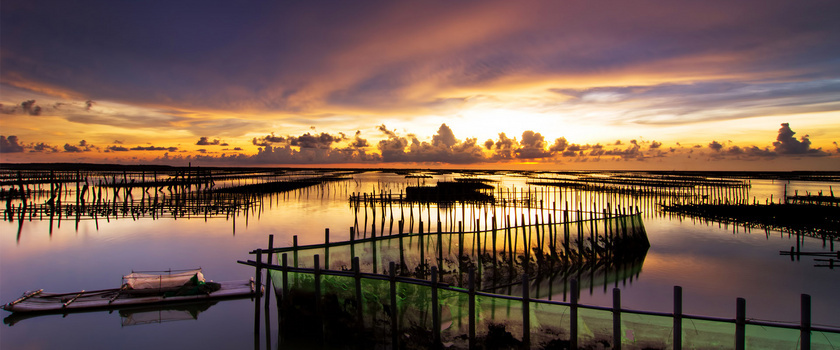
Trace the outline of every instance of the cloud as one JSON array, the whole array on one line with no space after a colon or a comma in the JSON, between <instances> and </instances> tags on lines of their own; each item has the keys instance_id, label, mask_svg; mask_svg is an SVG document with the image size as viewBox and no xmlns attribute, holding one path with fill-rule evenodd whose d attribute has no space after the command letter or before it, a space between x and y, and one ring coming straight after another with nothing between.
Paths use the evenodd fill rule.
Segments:
<instances>
[{"instance_id":1,"label":"cloud","mask_svg":"<svg viewBox=\"0 0 840 350\"><path fill-rule=\"evenodd\" d=\"M349 147L345 148L322 148L312 147L308 148L298 147L297 149L289 144L277 146L267 146L259 148L257 153L252 155L240 154L223 154L219 155L203 154L192 156L172 156L168 153L154 160L158 162L176 164L182 164L186 162L209 164L263 165L313 164L332 164L365 163L377 162L381 161L381 157L377 154L366 153L363 149ZM242 151L238 147L235 151Z\"/></svg>"},{"instance_id":2,"label":"cloud","mask_svg":"<svg viewBox=\"0 0 840 350\"><path fill-rule=\"evenodd\" d=\"M126 152L130 150L126 147L113 145L111 146L106 147L106 152L110 151L113 152Z\"/></svg>"},{"instance_id":3,"label":"cloud","mask_svg":"<svg viewBox=\"0 0 840 350\"><path fill-rule=\"evenodd\" d=\"M493 150L492 154L490 158L494 160L508 160L516 158L516 151L519 147L518 141L514 138L512 139L506 136L504 132L498 133L498 139L494 142L488 139L484 144L486 149Z\"/></svg>"},{"instance_id":4,"label":"cloud","mask_svg":"<svg viewBox=\"0 0 840 350\"><path fill-rule=\"evenodd\" d=\"M720 143L716 141L712 141L708 146L709 146L709 148L717 152L720 151L723 147L724 146Z\"/></svg>"},{"instance_id":5,"label":"cloud","mask_svg":"<svg viewBox=\"0 0 840 350\"><path fill-rule=\"evenodd\" d=\"M143 146L138 146L130 148L131 151L161 151L176 152L178 149L178 147L169 147Z\"/></svg>"},{"instance_id":6,"label":"cloud","mask_svg":"<svg viewBox=\"0 0 840 350\"><path fill-rule=\"evenodd\" d=\"M58 147L46 144L47 143L40 142L39 143L33 144L30 150L30 152L37 152L54 153L59 152Z\"/></svg>"},{"instance_id":7,"label":"cloud","mask_svg":"<svg viewBox=\"0 0 840 350\"><path fill-rule=\"evenodd\" d=\"M344 138L341 136L335 136L322 132L321 134L313 135L307 132L307 133L297 137L289 136L288 141L291 146L297 146L303 148L307 148L330 149L333 143L342 141Z\"/></svg>"},{"instance_id":8,"label":"cloud","mask_svg":"<svg viewBox=\"0 0 840 350\"><path fill-rule=\"evenodd\" d=\"M552 154L545 150L546 143L543 136L539 133L529 130L525 130L522 135L522 138L520 142L520 148L516 150L516 154L517 158L526 159L544 158L549 156Z\"/></svg>"},{"instance_id":9,"label":"cloud","mask_svg":"<svg viewBox=\"0 0 840 350\"><path fill-rule=\"evenodd\" d=\"M209 141L209 138L207 137L202 137L204 136L200 137L199 141L197 141L196 145L220 145L221 141L218 139L214 139L213 141Z\"/></svg>"},{"instance_id":10,"label":"cloud","mask_svg":"<svg viewBox=\"0 0 840 350\"><path fill-rule=\"evenodd\" d=\"M387 136L388 138L392 138L397 137L396 133L394 131L388 130L386 126L383 124L378 126L377 125L377 129Z\"/></svg>"},{"instance_id":11,"label":"cloud","mask_svg":"<svg viewBox=\"0 0 840 350\"><path fill-rule=\"evenodd\" d=\"M275 143L285 143L286 139L281 136L279 137L274 135L274 133L272 133L263 137L256 138L256 137L252 139L252 144L258 146L262 146L264 147L269 146Z\"/></svg>"},{"instance_id":12,"label":"cloud","mask_svg":"<svg viewBox=\"0 0 840 350\"><path fill-rule=\"evenodd\" d=\"M368 147L370 146L367 140L360 137L362 131L358 130L355 134L354 139L350 146L354 148L363 148Z\"/></svg>"},{"instance_id":13,"label":"cloud","mask_svg":"<svg viewBox=\"0 0 840 350\"><path fill-rule=\"evenodd\" d=\"M439 127L437 134L433 136L432 141L432 145L440 147L442 146L447 147L452 147L458 142L455 137L451 129L444 123Z\"/></svg>"},{"instance_id":14,"label":"cloud","mask_svg":"<svg viewBox=\"0 0 840 350\"><path fill-rule=\"evenodd\" d=\"M36 101L34 100L28 100L21 103L22 110L27 114L34 116L37 116L41 114L42 108L39 106L35 105Z\"/></svg>"},{"instance_id":15,"label":"cloud","mask_svg":"<svg viewBox=\"0 0 840 350\"><path fill-rule=\"evenodd\" d=\"M7 139L5 136L0 135L0 153L16 153L23 152L24 148L19 142L18 137L14 135L10 135Z\"/></svg>"},{"instance_id":16,"label":"cloud","mask_svg":"<svg viewBox=\"0 0 840 350\"><path fill-rule=\"evenodd\" d=\"M64 152L73 153L90 152L94 150L100 150L96 145L88 144L86 140L81 140L78 145L72 145L67 143L63 146Z\"/></svg>"},{"instance_id":17,"label":"cloud","mask_svg":"<svg viewBox=\"0 0 840 350\"><path fill-rule=\"evenodd\" d=\"M565 137L561 137L556 139L554 143L549 149L551 152L556 153L561 153L565 151L568 145L568 142Z\"/></svg>"},{"instance_id":18,"label":"cloud","mask_svg":"<svg viewBox=\"0 0 840 350\"><path fill-rule=\"evenodd\" d=\"M478 145L476 138L468 138L462 141L456 139L451 129L442 123L437 132L432 138L432 143L422 142L413 135L406 137L401 137L394 133L386 140L379 141L378 146L383 162L443 163L454 164L469 164L481 162L486 160L482 147ZM387 130L383 124L380 130Z\"/></svg>"},{"instance_id":19,"label":"cloud","mask_svg":"<svg viewBox=\"0 0 840 350\"><path fill-rule=\"evenodd\" d=\"M783 155L824 155L826 154L819 149L810 149L811 142L808 135L803 136L799 141L792 136L796 133L790 128L789 123L782 123L776 139L777 141L773 143L776 153Z\"/></svg>"}]
</instances>

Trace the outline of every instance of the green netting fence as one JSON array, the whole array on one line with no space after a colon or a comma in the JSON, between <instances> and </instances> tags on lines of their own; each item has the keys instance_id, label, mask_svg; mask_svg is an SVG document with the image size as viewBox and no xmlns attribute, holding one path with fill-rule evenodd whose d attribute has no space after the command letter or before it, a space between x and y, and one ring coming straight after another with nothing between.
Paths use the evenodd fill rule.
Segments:
<instances>
[{"instance_id":1,"label":"green netting fence","mask_svg":"<svg viewBox=\"0 0 840 350\"><path fill-rule=\"evenodd\" d=\"M738 310L736 318L728 319L670 313L661 313L622 309L620 305L620 290L614 289L614 307L587 306L577 303L579 286L576 280L571 280L571 300L567 302L533 299L529 292L533 287L532 280L525 276L520 280L520 296L496 294L477 291L474 282L465 288L450 285L439 280L435 266L430 280L398 276L396 264L389 264L388 274L361 273L358 256L347 271L321 270L318 258L313 268L261 264L257 267L268 269L277 294L281 318L292 322L291 334L311 334L294 330L303 327L322 330L319 334L326 343L335 342L339 344L362 337L369 343L392 348L426 348L443 347L453 349L482 348L527 348L531 349L584 348L665 349L679 348L702 349L712 348L797 349L837 349L840 345L840 330L810 326L810 319L803 319L801 324L774 324L746 319L743 310ZM681 291L675 287L675 310L680 310ZM803 295L803 308L810 312L810 298Z\"/></svg>"}]
</instances>

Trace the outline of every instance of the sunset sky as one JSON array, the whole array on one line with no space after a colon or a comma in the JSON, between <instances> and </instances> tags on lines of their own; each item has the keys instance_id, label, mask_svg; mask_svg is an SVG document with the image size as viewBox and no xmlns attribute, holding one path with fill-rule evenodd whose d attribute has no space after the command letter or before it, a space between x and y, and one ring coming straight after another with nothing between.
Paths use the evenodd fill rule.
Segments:
<instances>
[{"instance_id":1,"label":"sunset sky","mask_svg":"<svg viewBox=\"0 0 840 350\"><path fill-rule=\"evenodd\" d=\"M83 1L2 0L0 12L0 162L79 162L215 166L308 166L529 169L540 170L617 169L696 170L840 170L840 2L833 0L795 1L594 1L572 0L534 1Z\"/></svg>"}]
</instances>

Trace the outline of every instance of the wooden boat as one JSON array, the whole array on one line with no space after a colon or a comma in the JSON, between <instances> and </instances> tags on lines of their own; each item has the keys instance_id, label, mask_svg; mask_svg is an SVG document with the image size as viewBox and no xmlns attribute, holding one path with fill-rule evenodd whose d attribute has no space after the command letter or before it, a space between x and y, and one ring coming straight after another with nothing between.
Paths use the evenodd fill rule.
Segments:
<instances>
[{"instance_id":1,"label":"wooden boat","mask_svg":"<svg viewBox=\"0 0 840 350\"><path fill-rule=\"evenodd\" d=\"M96 309L118 309L133 306L147 306L208 300L213 300L252 296L263 292L262 285L258 292L253 277L249 280L220 282L204 281L200 268L195 270L169 271L165 273L142 273L134 272L123 277L124 283L120 288L66 293L48 293L41 290L25 292L19 299L1 306L5 310L15 312L59 313Z\"/></svg>"}]
</instances>

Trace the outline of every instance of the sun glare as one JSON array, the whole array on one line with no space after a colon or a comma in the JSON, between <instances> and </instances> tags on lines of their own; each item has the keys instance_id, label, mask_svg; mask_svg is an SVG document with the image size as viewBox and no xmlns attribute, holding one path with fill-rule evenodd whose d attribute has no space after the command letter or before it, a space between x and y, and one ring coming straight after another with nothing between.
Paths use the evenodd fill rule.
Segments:
<instances>
[{"instance_id":1,"label":"sun glare","mask_svg":"<svg viewBox=\"0 0 840 350\"><path fill-rule=\"evenodd\" d=\"M588 134L586 128L561 121L562 117L544 113L540 113L511 109L494 108L490 109L479 108L462 111L457 118L453 118L450 126L456 134L464 137L474 137L480 140L492 139L497 140L500 133L505 133L506 137L520 139L524 131L530 130L541 134L549 143L559 137L566 137L570 134L574 134L582 140L588 137L579 137ZM564 124L561 128L559 124Z\"/></svg>"}]
</instances>

